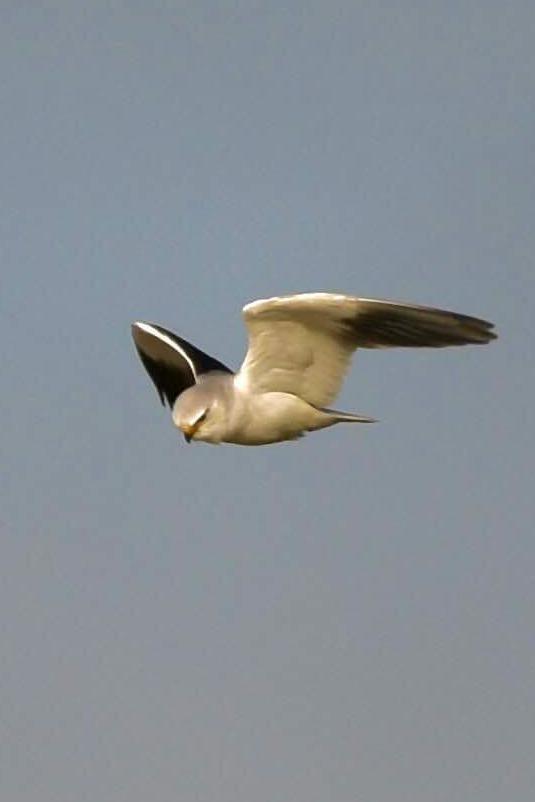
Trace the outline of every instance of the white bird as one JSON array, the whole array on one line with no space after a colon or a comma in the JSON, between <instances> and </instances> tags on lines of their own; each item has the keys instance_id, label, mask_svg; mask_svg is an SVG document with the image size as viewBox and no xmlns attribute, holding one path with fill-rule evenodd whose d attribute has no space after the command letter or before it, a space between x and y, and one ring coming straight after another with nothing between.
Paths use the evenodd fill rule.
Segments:
<instances>
[{"instance_id":1,"label":"white bird","mask_svg":"<svg viewBox=\"0 0 535 802\"><path fill-rule=\"evenodd\" d=\"M357 348L432 347L487 343L496 337L491 323L477 318L429 307L328 293L307 293L253 301L242 309L249 336L248 350L241 368L236 373L175 334L153 323L137 322L131 326L136 350L158 391L162 404L169 403L174 423L188 440L247 445L260 445L295 439L310 431L321 429L342 422L373 422L374 418L327 409L339 392L353 353Z\"/></svg>"}]
</instances>

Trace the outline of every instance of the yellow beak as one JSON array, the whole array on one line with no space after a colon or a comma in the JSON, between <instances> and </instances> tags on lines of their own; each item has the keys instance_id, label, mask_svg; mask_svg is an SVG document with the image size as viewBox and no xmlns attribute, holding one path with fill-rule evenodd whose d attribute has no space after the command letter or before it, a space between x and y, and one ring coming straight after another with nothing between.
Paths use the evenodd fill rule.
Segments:
<instances>
[{"instance_id":1,"label":"yellow beak","mask_svg":"<svg viewBox=\"0 0 535 802\"><path fill-rule=\"evenodd\" d=\"M189 443L198 429L200 424L198 422L192 425L186 424L182 424L180 427L182 431L187 442Z\"/></svg>"}]
</instances>

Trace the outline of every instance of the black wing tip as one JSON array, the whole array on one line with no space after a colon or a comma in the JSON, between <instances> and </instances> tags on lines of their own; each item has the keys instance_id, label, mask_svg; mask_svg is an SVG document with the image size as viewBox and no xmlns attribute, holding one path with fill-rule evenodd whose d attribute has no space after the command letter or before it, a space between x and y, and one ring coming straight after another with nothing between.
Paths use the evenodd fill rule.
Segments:
<instances>
[{"instance_id":1,"label":"black wing tip","mask_svg":"<svg viewBox=\"0 0 535 802\"><path fill-rule=\"evenodd\" d=\"M139 350L138 342L140 337L144 334L153 334L150 330L155 328L154 324L144 321L138 320L131 323L130 328L131 334L137 349Z\"/></svg>"},{"instance_id":2,"label":"black wing tip","mask_svg":"<svg viewBox=\"0 0 535 802\"><path fill-rule=\"evenodd\" d=\"M498 333L495 329L495 324L489 321L484 320L483 323L485 327L486 334L488 338L488 341L490 341L498 339Z\"/></svg>"},{"instance_id":3,"label":"black wing tip","mask_svg":"<svg viewBox=\"0 0 535 802\"><path fill-rule=\"evenodd\" d=\"M486 344L494 340L498 339L498 333L494 330L495 324L485 319L473 318L463 316L460 321L466 325L465 331L467 339L467 344Z\"/></svg>"},{"instance_id":4,"label":"black wing tip","mask_svg":"<svg viewBox=\"0 0 535 802\"><path fill-rule=\"evenodd\" d=\"M356 343L362 347L390 347L394 346L443 348L451 346L482 345L497 339L498 335L494 330L494 323L484 319L438 308L413 305L398 305L389 301L384 309L379 301L377 308L371 306L359 312L353 320L354 330L360 341Z\"/></svg>"},{"instance_id":5,"label":"black wing tip","mask_svg":"<svg viewBox=\"0 0 535 802\"><path fill-rule=\"evenodd\" d=\"M157 331L162 328L152 322L140 320L137 320L131 323L131 331L132 335L135 339L137 332L152 333L151 329Z\"/></svg>"}]
</instances>

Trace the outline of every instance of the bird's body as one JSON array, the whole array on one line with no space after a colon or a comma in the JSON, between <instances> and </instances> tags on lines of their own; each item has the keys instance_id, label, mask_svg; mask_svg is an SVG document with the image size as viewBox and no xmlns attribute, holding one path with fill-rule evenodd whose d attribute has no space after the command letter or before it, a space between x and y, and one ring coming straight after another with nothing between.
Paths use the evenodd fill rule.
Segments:
<instances>
[{"instance_id":1,"label":"bird's body","mask_svg":"<svg viewBox=\"0 0 535 802\"><path fill-rule=\"evenodd\" d=\"M169 403L175 425L181 429L188 441L192 439L213 443L227 442L243 445L259 445L295 439L307 432L328 427L340 422L372 422L373 418L327 409L338 393L353 353L357 347L382 348L395 346L430 347L485 343L496 337L487 321L434 308L324 293L308 293L255 301L242 310L249 333L249 348L242 366L237 374L173 333L154 324L139 322L132 325L133 338L140 357L155 384L163 403Z\"/></svg>"},{"instance_id":2,"label":"bird's body","mask_svg":"<svg viewBox=\"0 0 535 802\"><path fill-rule=\"evenodd\" d=\"M199 411L199 398L197 390L200 386L207 390L213 399L217 392L217 400L212 402L211 416L217 425L210 426L208 421L203 427L203 440L216 444L222 442L222 434L225 442L243 445L262 445L299 438L306 432L327 427L340 420L339 414L318 409L297 396L283 392L246 393L235 376L226 374L216 374L202 379L199 384L185 391L177 400L173 408L173 420L179 428L189 427L193 430Z\"/></svg>"}]
</instances>

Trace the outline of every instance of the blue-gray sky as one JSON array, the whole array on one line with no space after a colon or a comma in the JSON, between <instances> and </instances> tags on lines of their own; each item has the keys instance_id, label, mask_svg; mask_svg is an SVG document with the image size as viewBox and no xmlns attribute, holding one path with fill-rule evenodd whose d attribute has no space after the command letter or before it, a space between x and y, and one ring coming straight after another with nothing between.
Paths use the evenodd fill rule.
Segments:
<instances>
[{"instance_id":1,"label":"blue-gray sky","mask_svg":"<svg viewBox=\"0 0 535 802\"><path fill-rule=\"evenodd\" d=\"M527 800L533 794L535 726L533 391L535 10L531 2L156 2L58 2L3 3L0 13L1 309L2 374L0 796L10 802L207 802L495 802ZM502 339L488 347L431 352L360 353L337 406L379 417L374 427L339 427L290 444L254 449L183 444L135 356L128 331L131 319L148 319L168 326L231 366L239 366L246 342L239 312L244 302L274 294L320 289L430 303L494 319Z\"/></svg>"}]
</instances>

